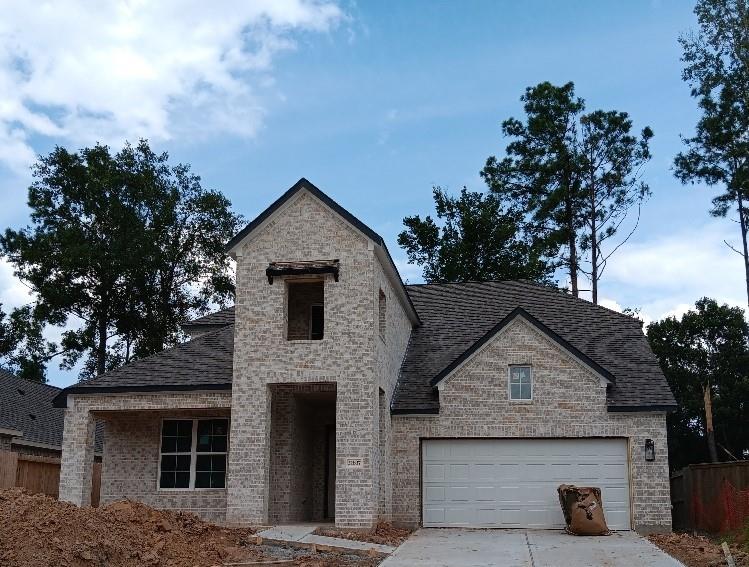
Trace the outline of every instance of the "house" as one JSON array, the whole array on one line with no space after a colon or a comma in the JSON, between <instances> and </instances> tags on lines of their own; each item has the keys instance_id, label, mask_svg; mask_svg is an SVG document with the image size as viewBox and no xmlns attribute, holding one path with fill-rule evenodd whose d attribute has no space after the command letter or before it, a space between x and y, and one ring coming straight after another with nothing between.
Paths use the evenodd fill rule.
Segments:
<instances>
[{"instance_id":1,"label":"house","mask_svg":"<svg viewBox=\"0 0 749 567\"><path fill-rule=\"evenodd\" d=\"M367 529L381 519L409 525L487 527L558 527L564 524L555 489L561 482L601 486L609 525L614 529L668 530L671 524L665 414L676 404L637 320L530 282L477 282L431 285L404 285L381 237L308 181L302 178L226 245L236 263L236 306L188 323L191 341L61 391L55 403L66 408L60 498L83 506L88 503L95 418L105 421L102 501L130 497L160 508L190 510L205 518L239 525L334 520L337 526Z\"/></svg>"},{"instance_id":2,"label":"house","mask_svg":"<svg viewBox=\"0 0 749 567\"><path fill-rule=\"evenodd\" d=\"M53 407L53 400L59 394L60 389L47 384L23 379L0 367L0 450L11 451L21 454L48 457L59 457L61 452L64 420L64 409Z\"/></svg>"}]
</instances>

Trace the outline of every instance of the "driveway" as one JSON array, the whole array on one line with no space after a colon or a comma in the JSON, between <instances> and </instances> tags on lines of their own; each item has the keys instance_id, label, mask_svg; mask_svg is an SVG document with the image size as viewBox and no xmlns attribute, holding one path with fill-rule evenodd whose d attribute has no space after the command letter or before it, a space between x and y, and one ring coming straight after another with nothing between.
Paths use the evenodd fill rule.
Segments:
<instances>
[{"instance_id":1,"label":"driveway","mask_svg":"<svg viewBox=\"0 0 749 567\"><path fill-rule=\"evenodd\" d=\"M395 551L380 567L591 567L629 567L633 566L668 567L683 567L683 565L634 532L616 532L610 536L596 537L582 537L572 536L560 531L535 530L421 529Z\"/></svg>"}]
</instances>

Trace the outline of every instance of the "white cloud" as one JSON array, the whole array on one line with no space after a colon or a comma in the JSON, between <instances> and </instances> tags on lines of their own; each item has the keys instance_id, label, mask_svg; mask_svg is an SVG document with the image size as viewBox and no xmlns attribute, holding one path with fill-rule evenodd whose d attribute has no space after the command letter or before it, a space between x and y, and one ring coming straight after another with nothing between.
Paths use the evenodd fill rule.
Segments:
<instances>
[{"instance_id":1,"label":"white cloud","mask_svg":"<svg viewBox=\"0 0 749 567\"><path fill-rule=\"evenodd\" d=\"M303 32L326 32L344 17L335 3L325 0L240 0L225 2L158 0L120 0L106 3L75 0L40 3L10 0L3 3L3 16L0 20L0 162L17 171L25 169L34 158L31 141L34 136L46 136L77 143L108 142L116 145L123 140L144 137L160 140L220 132L252 137L261 125L265 110L261 90L273 87L270 73L275 54L296 47L294 38Z\"/></svg>"},{"instance_id":2,"label":"white cloud","mask_svg":"<svg viewBox=\"0 0 749 567\"><path fill-rule=\"evenodd\" d=\"M14 308L28 304L33 300L29 289L19 280L13 274L13 267L4 259L0 257L0 303L4 312L8 313Z\"/></svg>"},{"instance_id":3,"label":"white cloud","mask_svg":"<svg viewBox=\"0 0 749 567\"><path fill-rule=\"evenodd\" d=\"M695 301L702 297L707 296L726 303L746 308L746 297L742 259L724 244L724 239L735 244L738 231L734 224L726 220L719 219L663 236L647 239L625 245L611 260L600 286L601 294L607 298L601 301L602 305L620 311L622 307L639 308L645 323L672 315L679 317L694 306Z\"/></svg>"}]
</instances>

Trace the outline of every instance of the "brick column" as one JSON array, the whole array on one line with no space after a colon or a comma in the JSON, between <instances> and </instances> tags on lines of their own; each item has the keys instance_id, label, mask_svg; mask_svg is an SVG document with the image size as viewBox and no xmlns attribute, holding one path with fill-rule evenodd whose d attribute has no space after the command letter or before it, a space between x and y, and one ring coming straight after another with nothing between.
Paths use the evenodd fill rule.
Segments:
<instances>
[{"instance_id":1,"label":"brick column","mask_svg":"<svg viewBox=\"0 0 749 567\"><path fill-rule=\"evenodd\" d=\"M227 522L237 524L268 524L270 421L270 391L265 385L253 386L246 381L235 379L232 390L232 413L227 481Z\"/></svg>"},{"instance_id":2,"label":"brick column","mask_svg":"<svg viewBox=\"0 0 749 567\"><path fill-rule=\"evenodd\" d=\"M94 451L95 421L87 406L76 400L74 396L68 396L68 407L65 411L64 428L62 447L59 492L59 499L81 506L90 506L92 481L92 472L94 460Z\"/></svg>"}]
</instances>

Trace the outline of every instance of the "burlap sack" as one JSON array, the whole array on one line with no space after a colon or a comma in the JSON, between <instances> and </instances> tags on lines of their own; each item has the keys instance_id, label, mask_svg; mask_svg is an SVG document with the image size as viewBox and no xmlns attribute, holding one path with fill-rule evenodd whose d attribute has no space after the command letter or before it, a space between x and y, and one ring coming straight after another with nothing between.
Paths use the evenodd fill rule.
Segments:
<instances>
[{"instance_id":1,"label":"burlap sack","mask_svg":"<svg viewBox=\"0 0 749 567\"><path fill-rule=\"evenodd\" d=\"M607 526L604 515L600 488L594 487L578 487L571 485L559 485L558 490L559 499L566 522L566 532L575 535L607 535L611 533Z\"/></svg>"}]
</instances>

